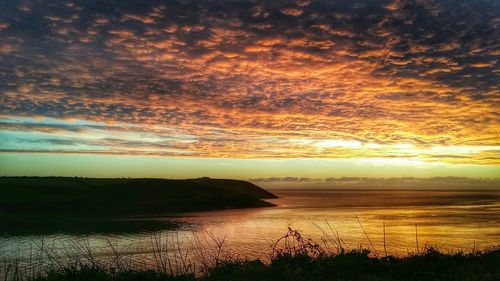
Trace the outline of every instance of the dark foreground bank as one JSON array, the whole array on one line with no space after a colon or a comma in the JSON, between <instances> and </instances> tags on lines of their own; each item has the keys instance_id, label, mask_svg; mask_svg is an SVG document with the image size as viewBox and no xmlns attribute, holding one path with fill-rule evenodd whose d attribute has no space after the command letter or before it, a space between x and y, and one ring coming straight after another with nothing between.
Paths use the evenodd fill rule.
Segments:
<instances>
[{"instance_id":1,"label":"dark foreground bank","mask_svg":"<svg viewBox=\"0 0 500 281\"><path fill-rule=\"evenodd\" d=\"M369 251L363 250L352 251L332 256L313 257L309 255L282 256L276 257L269 263L265 263L259 260L251 261L228 261L208 269L206 274L198 278L191 274L183 274L175 276L157 271L125 270L117 271L99 267L90 266L81 268L71 267L49 273L46 277L33 278L39 281L91 281L118 281L179 280L204 281L215 280L254 281L263 280L276 281L280 280L295 281L327 280L392 281L445 280L456 281L467 280L496 281L500 280L500 249L492 250L483 253L457 254L444 254L428 248L424 253L403 258L378 258L369 256Z\"/></svg>"},{"instance_id":2,"label":"dark foreground bank","mask_svg":"<svg viewBox=\"0 0 500 281\"><path fill-rule=\"evenodd\" d=\"M302 236L300 232L289 228L288 233L276 241L271 247L266 260L245 260L224 246L224 242L207 233L209 240L196 239L191 254L182 250L166 237L152 236L153 253L155 257L153 267L138 264L136 259L131 256L120 254L120 249L114 249L115 256L103 260L94 255L89 247L83 246L76 247L77 256L74 249L67 249L71 260L59 261L60 256L52 254L46 247L41 247L42 252L28 264L22 265L18 262L0 264L0 279L11 280L42 281L210 281L220 280L225 281L311 281L315 280L350 281L467 281L500 281L500 246L482 251L474 249L468 252L441 252L429 246L403 257L393 257L361 248L349 249L340 237L326 233L320 245ZM199 241L207 241L212 243L204 244Z\"/></svg>"}]
</instances>

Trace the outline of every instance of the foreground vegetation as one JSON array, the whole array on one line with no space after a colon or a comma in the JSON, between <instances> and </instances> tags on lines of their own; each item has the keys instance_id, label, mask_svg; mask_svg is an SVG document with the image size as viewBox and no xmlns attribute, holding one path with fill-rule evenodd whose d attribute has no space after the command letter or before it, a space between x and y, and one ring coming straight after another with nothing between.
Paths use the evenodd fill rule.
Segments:
<instances>
[{"instance_id":1,"label":"foreground vegetation","mask_svg":"<svg viewBox=\"0 0 500 281\"><path fill-rule=\"evenodd\" d=\"M368 281L372 280L397 281L409 280L413 281L422 280L448 280L452 281L469 280L488 280L495 281L500 280L500 249L490 251L484 253L447 255L431 249L418 255L404 258L384 258L380 259L369 256L369 252L364 250L347 252L334 256L329 256L314 258L306 255L293 257L285 256L274 259L271 263L266 264L259 260L226 263L210 269L208 274L198 278L191 274L174 276L156 271L128 271L110 272L104 269L88 267L78 268L68 268L59 272L52 272L48 276L34 279L38 280L51 281L67 280L84 281L93 280L97 281L168 280L200 280L238 280L242 281L267 280L271 281L284 280L292 281L329 280L358 280Z\"/></svg>"},{"instance_id":2,"label":"foreground vegetation","mask_svg":"<svg viewBox=\"0 0 500 281\"><path fill-rule=\"evenodd\" d=\"M340 238L326 237L322 246L302 237L298 231L289 229L288 233L277 241L272 247L269 255L266 260L242 260L232 253L224 246L224 240L218 240L211 235L212 247L208 248L198 240L194 255L189 256L180 249L157 237L152 237L153 250L156 263L154 269L138 266L133 259L120 255L118 250L113 249L115 256L105 262L95 257L88 246L79 246L79 258L60 264L52 255L50 263L43 266L32 264L24 271L18 266L4 264L3 270L6 280L63 281L71 280L78 281L210 281L223 280L247 281L261 280L277 281L281 280L294 281L326 280L339 281L357 280L362 281L419 281L438 280L463 281L467 280L496 281L500 280L500 248L494 248L484 251L473 250L469 252L444 253L429 247L417 253L412 253L403 257L386 256L380 257L366 249L345 249Z\"/></svg>"}]
</instances>

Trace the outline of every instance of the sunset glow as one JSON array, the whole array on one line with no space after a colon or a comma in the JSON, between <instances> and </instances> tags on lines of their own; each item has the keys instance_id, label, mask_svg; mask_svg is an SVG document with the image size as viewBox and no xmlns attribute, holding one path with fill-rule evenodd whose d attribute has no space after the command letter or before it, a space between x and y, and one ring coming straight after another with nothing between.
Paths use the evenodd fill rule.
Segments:
<instances>
[{"instance_id":1,"label":"sunset glow","mask_svg":"<svg viewBox=\"0 0 500 281\"><path fill-rule=\"evenodd\" d=\"M133 159L142 164L138 176L170 177L220 175L210 167L230 161L229 175L239 178L296 176L295 168L302 177L357 176L462 176L495 178L500 174L500 3L494 0L476 1L317 1L150 1L136 5L128 1L119 1L113 5L94 1L3 1L0 6L0 172L9 175L75 175L100 176L101 165ZM114 176L135 174L136 166L130 163L120 172L107 174ZM70 168L72 164L83 160L95 163L86 168ZM18 169L26 160L37 164L26 170ZM51 158L71 165L64 170ZM173 173L167 169L173 165L180 168Z\"/></svg>"},{"instance_id":2,"label":"sunset glow","mask_svg":"<svg viewBox=\"0 0 500 281\"><path fill-rule=\"evenodd\" d=\"M443 281L500 280L498 264L500 257L500 0L0 0L0 262L0 279L7 281L48 281L191 280L326 281L373 280L398 281L438 280Z\"/></svg>"}]
</instances>

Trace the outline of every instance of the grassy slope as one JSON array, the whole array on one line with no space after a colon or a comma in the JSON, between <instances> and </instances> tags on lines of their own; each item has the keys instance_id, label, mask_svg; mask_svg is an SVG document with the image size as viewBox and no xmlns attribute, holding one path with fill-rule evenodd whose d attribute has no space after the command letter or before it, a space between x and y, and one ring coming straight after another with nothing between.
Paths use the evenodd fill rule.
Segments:
<instances>
[{"instance_id":1,"label":"grassy slope","mask_svg":"<svg viewBox=\"0 0 500 281\"><path fill-rule=\"evenodd\" d=\"M132 271L126 270L115 272L111 272L98 267L71 268L51 273L47 276L35 279L41 281L64 281L68 280L79 281L89 280L100 281L130 281L134 280L151 281L181 280L200 281L256 281L282 281L325 281L329 280L336 281L428 281L436 280L443 281L495 281L500 280L500 250L493 250L485 253L444 255L431 249L419 255L402 258L377 258L368 256L368 251L360 250L344 253L338 255L313 258L309 256L282 256L275 259L268 265L258 260L252 261L227 262L210 269L206 275L196 278L191 274L175 276L153 271Z\"/></svg>"},{"instance_id":2,"label":"grassy slope","mask_svg":"<svg viewBox=\"0 0 500 281\"><path fill-rule=\"evenodd\" d=\"M260 199L274 198L274 195L249 182L236 180L210 179L177 180L159 179L106 179L84 178L54 177L1 177L0 182L0 211L4 214L29 214L33 215L58 214L62 212L69 216L121 215L133 215L157 213L171 213L191 211L199 211L232 208L238 208L272 206L273 205Z\"/></svg>"}]
</instances>

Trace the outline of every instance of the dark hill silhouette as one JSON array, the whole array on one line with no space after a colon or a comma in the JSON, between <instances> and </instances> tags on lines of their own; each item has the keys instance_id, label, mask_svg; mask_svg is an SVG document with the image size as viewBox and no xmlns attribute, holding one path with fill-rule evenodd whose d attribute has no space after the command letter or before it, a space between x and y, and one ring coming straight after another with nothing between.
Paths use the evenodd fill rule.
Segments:
<instances>
[{"instance_id":1,"label":"dark hill silhouette","mask_svg":"<svg viewBox=\"0 0 500 281\"><path fill-rule=\"evenodd\" d=\"M3 213L20 214L64 214L70 216L138 215L160 213L171 213L214 210L234 208L265 207L274 205L261 199L277 198L274 195L247 181L237 180L202 178L181 180L140 178L136 179L118 178L111 179L66 177L0 177L0 209Z\"/></svg>"}]
</instances>

